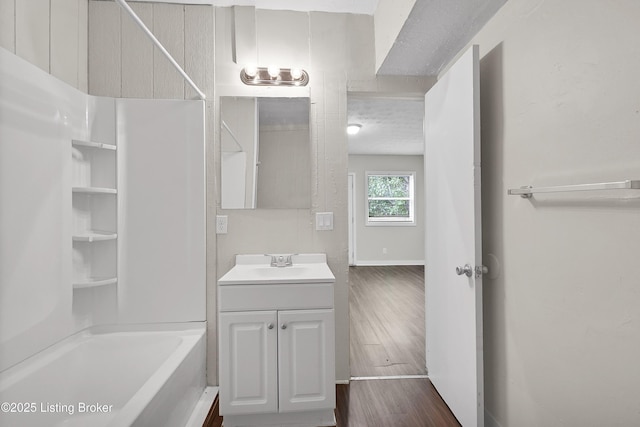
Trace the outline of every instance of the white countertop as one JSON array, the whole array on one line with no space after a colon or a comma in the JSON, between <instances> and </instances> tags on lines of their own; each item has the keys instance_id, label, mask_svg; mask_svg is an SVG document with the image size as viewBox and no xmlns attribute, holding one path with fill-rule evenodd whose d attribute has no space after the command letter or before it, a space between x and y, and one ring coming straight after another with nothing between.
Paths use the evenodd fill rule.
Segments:
<instances>
[{"instance_id":1,"label":"white countertop","mask_svg":"<svg viewBox=\"0 0 640 427\"><path fill-rule=\"evenodd\" d=\"M236 265L228 272L219 279L218 284L222 286L226 285L249 284L318 283L335 283L335 277L326 263L326 254L300 254L292 256L292 266L282 267L270 267L271 257L268 255L236 255ZM272 254L276 255L287 255L285 254Z\"/></svg>"}]
</instances>

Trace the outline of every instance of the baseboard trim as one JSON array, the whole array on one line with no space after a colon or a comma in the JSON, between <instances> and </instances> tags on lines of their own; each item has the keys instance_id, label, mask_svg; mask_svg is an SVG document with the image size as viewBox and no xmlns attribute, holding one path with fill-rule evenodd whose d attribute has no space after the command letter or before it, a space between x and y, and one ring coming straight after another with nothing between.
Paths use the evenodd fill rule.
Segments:
<instances>
[{"instance_id":1,"label":"baseboard trim","mask_svg":"<svg viewBox=\"0 0 640 427\"><path fill-rule=\"evenodd\" d=\"M424 260L357 260L354 266L404 266L423 265L425 264Z\"/></svg>"},{"instance_id":2,"label":"baseboard trim","mask_svg":"<svg viewBox=\"0 0 640 427\"><path fill-rule=\"evenodd\" d=\"M338 385L349 385L350 381L351 380L337 380L334 382Z\"/></svg>"},{"instance_id":3,"label":"baseboard trim","mask_svg":"<svg viewBox=\"0 0 640 427\"><path fill-rule=\"evenodd\" d=\"M410 379L429 379L428 375L415 374L417 375L398 375L376 376L367 376L351 377L351 381L358 381L381 380L387 380Z\"/></svg>"}]
</instances>

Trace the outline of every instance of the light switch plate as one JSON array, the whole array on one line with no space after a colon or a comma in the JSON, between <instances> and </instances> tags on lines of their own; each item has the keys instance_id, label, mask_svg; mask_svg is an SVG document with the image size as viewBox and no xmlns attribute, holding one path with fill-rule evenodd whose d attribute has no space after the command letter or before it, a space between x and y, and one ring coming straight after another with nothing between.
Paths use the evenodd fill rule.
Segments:
<instances>
[{"instance_id":1,"label":"light switch plate","mask_svg":"<svg viewBox=\"0 0 640 427\"><path fill-rule=\"evenodd\" d=\"M216 218L216 234L227 234L228 216L226 215L217 215Z\"/></svg>"},{"instance_id":2,"label":"light switch plate","mask_svg":"<svg viewBox=\"0 0 640 427\"><path fill-rule=\"evenodd\" d=\"M316 215L316 231L328 231L333 230L333 212L317 212Z\"/></svg>"}]
</instances>

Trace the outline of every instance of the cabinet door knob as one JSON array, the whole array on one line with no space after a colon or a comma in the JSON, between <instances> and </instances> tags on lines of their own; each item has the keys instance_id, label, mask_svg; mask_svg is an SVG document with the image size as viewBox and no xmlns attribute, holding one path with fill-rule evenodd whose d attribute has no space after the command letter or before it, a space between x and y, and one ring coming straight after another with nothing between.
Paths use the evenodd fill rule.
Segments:
<instances>
[{"instance_id":1,"label":"cabinet door knob","mask_svg":"<svg viewBox=\"0 0 640 427\"><path fill-rule=\"evenodd\" d=\"M282 328L283 330L287 328L287 325L283 323L281 326L281 330Z\"/></svg>"},{"instance_id":2,"label":"cabinet door knob","mask_svg":"<svg viewBox=\"0 0 640 427\"><path fill-rule=\"evenodd\" d=\"M273 329L274 327L273 323L268 323L267 326L268 329Z\"/></svg>"}]
</instances>

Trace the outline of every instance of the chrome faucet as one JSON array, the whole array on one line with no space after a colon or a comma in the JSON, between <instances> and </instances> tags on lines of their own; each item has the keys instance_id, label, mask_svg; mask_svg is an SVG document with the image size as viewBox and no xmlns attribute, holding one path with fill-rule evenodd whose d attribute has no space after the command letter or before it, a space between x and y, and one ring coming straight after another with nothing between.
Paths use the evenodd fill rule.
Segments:
<instances>
[{"instance_id":1,"label":"chrome faucet","mask_svg":"<svg viewBox=\"0 0 640 427\"><path fill-rule=\"evenodd\" d=\"M292 254L286 255L272 255L266 254L266 255L271 257L271 261L270 266L273 267L288 267L293 265L292 260Z\"/></svg>"}]
</instances>

